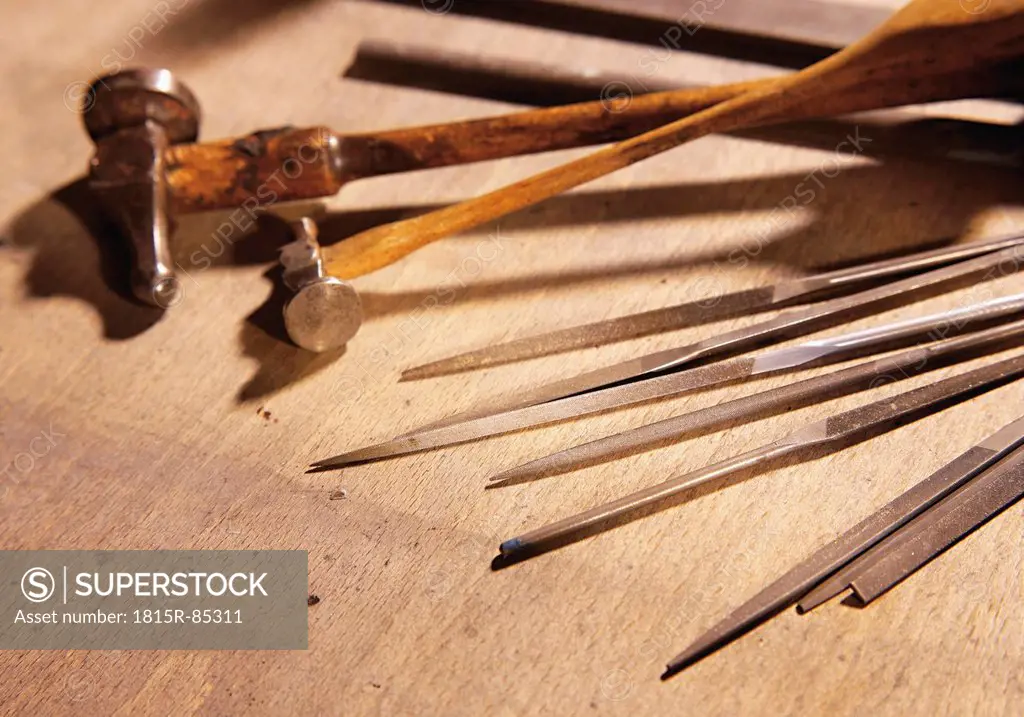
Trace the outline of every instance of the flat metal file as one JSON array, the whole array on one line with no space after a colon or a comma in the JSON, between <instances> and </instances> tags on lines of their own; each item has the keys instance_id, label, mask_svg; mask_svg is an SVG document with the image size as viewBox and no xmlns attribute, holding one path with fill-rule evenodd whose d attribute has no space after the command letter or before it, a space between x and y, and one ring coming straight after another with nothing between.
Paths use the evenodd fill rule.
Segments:
<instances>
[{"instance_id":1,"label":"flat metal file","mask_svg":"<svg viewBox=\"0 0 1024 717\"><path fill-rule=\"evenodd\" d=\"M694 325L818 300L854 291L865 284L916 273L1015 246L1024 242L1024 234L946 247L815 275L770 286L702 298L698 300L520 339L475 350L406 370L400 380L416 380L472 370L579 349L595 347L688 327Z\"/></svg>"},{"instance_id":2,"label":"flat metal file","mask_svg":"<svg viewBox=\"0 0 1024 717\"><path fill-rule=\"evenodd\" d=\"M875 387L880 381L889 382L900 380L1019 343L1024 339L1024 320L965 336L949 339L797 382L642 426L585 443L514 467L491 477L491 485L515 483L556 475L676 443L701 431L724 428L745 421L795 409Z\"/></svg>"},{"instance_id":3,"label":"flat metal file","mask_svg":"<svg viewBox=\"0 0 1024 717\"><path fill-rule=\"evenodd\" d=\"M813 448L834 453L871 432L878 433L894 429L929 411L940 410L953 402L1020 378L1024 373L1024 353L1001 361L811 423L774 442L704 468L681 475L503 542L499 547L503 562L514 562L559 546L616 520L698 486L720 479L744 469L759 467L783 457L806 452Z\"/></svg>"},{"instance_id":4,"label":"flat metal file","mask_svg":"<svg viewBox=\"0 0 1024 717\"><path fill-rule=\"evenodd\" d=\"M964 487L959 486L967 481L963 479L939 496L943 501L913 520L901 530L868 550L816 586L800 599L797 608L800 613L808 612L852 587L862 602L869 602L899 581L894 579L891 584L880 576L907 575L921 565L911 560L907 563L907 554L918 552L922 555L936 554L930 550L934 543L935 534L931 532L938 526L948 526L951 520L962 528L964 516L972 515L971 511L962 511L959 506L976 499L979 488L984 492L992 479L989 475L984 483L980 475ZM986 449L993 451L1000 449L1016 437L1015 448L1024 442L1024 421L1017 421L976 448L980 451ZM1018 465L1023 457L1018 450L1013 459ZM1001 470L1010 458L990 470ZM956 487L957 492L947 496ZM874 572L877 567L882 572Z\"/></svg>"},{"instance_id":5,"label":"flat metal file","mask_svg":"<svg viewBox=\"0 0 1024 717\"><path fill-rule=\"evenodd\" d=\"M831 542L818 550L720 621L669 662L665 675L675 674L736 639L794 603L831 574L899 530L955 490L1011 453L1024 444L1024 415L982 442L974 446Z\"/></svg>"},{"instance_id":6,"label":"flat metal file","mask_svg":"<svg viewBox=\"0 0 1024 717\"><path fill-rule=\"evenodd\" d=\"M1024 451L1018 449L1013 455L974 479L955 493L919 517L903 531L892 537L890 544L883 547L879 558L869 559L870 565L854 577L850 585L856 597L865 605L869 604L957 542L1005 509L1024 497Z\"/></svg>"},{"instance_id":7,"label":"flat metal file","mask_svg":"<svg viewBox=\"0 0 1024 717\"><path fill-rule=\"evenodd\" d=\"M696 362L751 350L770 342L807 334L877 312L899 303L912 303L924 295L974 280L994 279L1019 270L1024 262L1024 245L1013 247L846 296L829 300L805 309L790 311L770 320L715 336L686 346L657 352L520 392L514 397L501 402L463 412L421 428L407 436L469 420L593 391L609 385L634 381L644 375L676 370Z\"/></svg>"},{"instance_id":8,"label":"flat metal file","mask_svg":"<svg viewBox=\"0 0 1024 717\"><path fill-rule=\"evenodd\" d=\"M644 402L668 397L734 380L789 371L881 351L915 341L930 341L940 335L961 332L997 318L1019 314L1024 307L1024 295L1014 295L948 312L922 317L775 350L753 357L735 359L541 404L398 437L388 441L318 461L312 465L316 471L438 448Z\"/></svg>"}]
</instances>

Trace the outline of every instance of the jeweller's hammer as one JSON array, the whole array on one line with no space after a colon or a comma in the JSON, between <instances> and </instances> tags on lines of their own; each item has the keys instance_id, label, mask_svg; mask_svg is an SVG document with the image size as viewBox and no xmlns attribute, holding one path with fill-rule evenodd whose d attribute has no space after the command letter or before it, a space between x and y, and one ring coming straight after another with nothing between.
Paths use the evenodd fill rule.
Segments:
<instances>
[{"instance_id":1,"label":"jeweller's hammer","mask_svg":"<svg viewBox=\"0 0 1024 717\"><path fill-rule=\"evenodd\" d=\"M739 94L758 82L673 91L635 97L617 97L478 120L360 134L341 135L325 127L269 129L228 140L198 143L200 107L193 93L166 69L132 69L97 79L86 93L82 111L85 127L97 146L89 171L89 187L132 246L134 254L133 292L140 301L164 308L174 305L179 292L169 245L176 215L239 206L252 216L278 203L319 198L336 194L345 183L360 178L610 142L639 134ZM282 254L286 283L297 292L284 311L289 335L298 345L316 352L343 345L358 329L362 315L358 295L345 281L325 275L315 225L308 220L292 225L298 237Z\"/></svg>"}]
</instances>

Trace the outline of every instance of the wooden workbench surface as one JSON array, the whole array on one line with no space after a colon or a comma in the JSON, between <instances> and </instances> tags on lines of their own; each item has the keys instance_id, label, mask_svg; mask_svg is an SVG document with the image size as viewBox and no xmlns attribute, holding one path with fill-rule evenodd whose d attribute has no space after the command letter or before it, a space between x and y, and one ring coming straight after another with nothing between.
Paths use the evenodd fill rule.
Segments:
<instances>
[{"instance_id":1,"label":"wooden workbench surface","mask_svg":"<svg viewBox=\"0 0 1024 717\"><path fill-rule=\"evenodd\" d=\"M0 654L0 700L6 713L399 715L656 714L1013 714L1024 701L1024 509L1017 505L865 611L833 603L804 618L790 611L667 683L657 680L663 664L704 629L817 546L1021 413L1024 383L1007 386L836 455L697 494L674 508L500 572L488 568L500 540L625 492L761 444L803 421L869 400L857 395L554 479L492 491L481 490L487 475L571 443L785 382L765 380L462 447L334 472L306 475L308 461L396 434L492 396L745 323L732 320L595 350L420 383L397 383L400 369L504 339L769 282L817 267L957 237L961 240L1024 229L1020 170L906 159L882 162L749 139L713 137L650 160L478 232L438 243L357 282L369 319L345 352L311 357L281 337L279 293L266 275L282 233L270 222L223 245L213 235L226 215L184 218L177 253L187 275L184 301L161 317L112 291L125 258L92 236L97 216L79 182L91 149L78 115L64 105L116 58L173 68L201 98L207 139L283 124L328 124L344 132L508 112L510 105L341 78L359 41L382 39L645 77L655 51L657 80L705 83L759 77L768 68L477 18L438 16L416 7L354 2L238 3L216 0L131 0L109 5L62 0L44 5L4 3L1 119L5 180L0 199L0 461L5 467L41 433L53 439L46 454L3 476L0 539L3 549L279 548L309 550L309 590L322 600L310 608L308 652L28 652ZM354 183L328 202L332 240L428 205L452 201L499 186L572 156L572 152ZM887 313L907 317L1023 286L1012 277ZM874 390L871 399L962 370L954 368ZM793 211L774 211L803 184L814 196ZM1018 122L1014 109L985 108Z\"/></svg>"}]
</instances>

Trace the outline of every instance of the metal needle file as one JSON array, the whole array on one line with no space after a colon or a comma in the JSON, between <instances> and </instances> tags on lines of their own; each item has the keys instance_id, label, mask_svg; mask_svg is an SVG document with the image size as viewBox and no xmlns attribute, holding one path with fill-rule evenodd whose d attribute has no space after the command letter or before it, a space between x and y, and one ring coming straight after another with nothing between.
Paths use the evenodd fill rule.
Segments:
<instances>
[{"instance_id":1,"label":"metal needle file","mask_svg":"<svg viewBox=\"0 0 1024 717\"><path fill-rule=\"evenodd\" d=\"M413 436L436 428L591 391L616 383L632 381L645 374L674 370L697 361L750 350L771 341L803 335L848 321L892 306L897 300L909 302L916 300L927 290L934 291L955 282L975 278L992 279L1020 270L1024 257L1024 249L1020 245L846 296L826 301L808 308L787 312L771 320L735 330L682 347L660 351L521 392L515 397L494 405L470 410L428 425L406 436Z\"/></svg>"},{"instance_id":2,"label":"metal needle file","mask_svg":"<svg viewBox=\"0 0 1024 717\"><path fill-rule=\"evenodd\" d=\"M808 612L851 587L866 604L893 585L913 570L900 568L908 553L924 555L929 554L928 544L933 542L926 538L938 526L958 514L958 507L976 498L979 490L984 491L992 476L979 476L961 489L962 480L938 496L943 501L916 518L897 533L866 551L805 594L798 603L798 612ZM1024 418L973 449L978 452L1000 448L1016 435L1016 446L1024 441ZM1008 459L991 469L1000 472ZM1014 462L1019 464L1024 455L1015 456ZM912 557L907 565L920 565ZM956 487L957 492L947 496Z\"/></svg>"},{"instance_id":3,"label":"metal needle file","mask_svg":"<svg viewBox=\"0 0 1024 717\"><path fill-rule=\"evenodd\" d=\"M982 474L918 518L903 531L892 537L882 553L852 579L850 586L862 604L869 604L972 531L1024 496L1024 451L1018 451Z\"/></svg>"},{"instance_id":4,"label":"metal needle file","mask_svg":"<svg viewBox=\"0 0 1024 717\"><path fill-rule=\"evenodd\" d=\"M944 497L1024 444L1024 418L1023 416L967 451L814 553L742 605L702 635L667 664L666 676L679 672L744 634L799 599L829 575L900 529Z\"/></svg>"},{"instance_id":5,"label":"metal needle file","mask_svg":"<svg viewBox=\"0 0 1024 717\"><path fill-rule=\"evenodd\" d=\"M916 389L835 415L829 418L809 424L770 444L638 491L619 499L526 533L502 543L498 549L505 559L527 557L559 544L586 529L605 524L609 521L663 501L682 492L748 468L763 465L769 461L817 447L832 451L839 449L848 441L862 437L870 430L891 430L919 413L978 391L990 389L1024 375L1024 354L992 364Z\"/></svg>"},{"instance_id":6,"label":"metal needle file","mask_svg":"<svg viewBox=\"0 0 1024 717\"><path fill-rule=\"evenodd\" d=\"M415 380L482 368L578 349L593 347L683 328L699 323L811 301L838 293L847 293L866 283L919 272L1018 245L1024 241L1024 236L1019 235L952 246L811 276L774 285L699 299L695 301L523 338L461 354L403 371L401 380Z\"/></svg>"},{"instance_id":7,"label":"metal needle file","mask_svg":"<svg viewBox=\"0 0 1024 717\"><path fill-rule=\"evenodd\" d=\"M312 465L317 469L332 468L437 448L617 408L753 376L789 371L799 368L883 350L916 338L926 340L936 332L948 331L953 333L969 328L969 324L1018 313L1024 308L1024 295L1015 295L955 310L775 350L753 357L741 358L558 400L474 419L465 422L398 437L389 441L321 460Z\"/></svg>"},{"instance_id":8,"label":"metal needle file","mask_svg":"<svg viewBox=\"0 0 1024 717\"><path fill-rule=\"evenodd\" d=\"M895 355L866 362L850 367L656 422L575 446L514 467L492 477L491 484L518 482L564 473L581 467L594 465L679 441L697 431L796 408L871 388L881 379L900 380L975 356L992 348L1006 345L1009 340L1015 345L1024 337L1024 319L1014 323L908 350Z\"/></svg>"}]
</instances>

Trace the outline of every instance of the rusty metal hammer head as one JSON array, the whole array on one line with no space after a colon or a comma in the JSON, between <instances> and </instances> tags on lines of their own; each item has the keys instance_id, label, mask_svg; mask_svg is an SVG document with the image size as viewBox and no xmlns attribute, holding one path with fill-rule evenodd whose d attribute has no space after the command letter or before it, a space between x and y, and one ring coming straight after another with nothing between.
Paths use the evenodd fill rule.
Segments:
<instances>
[{"instance_id":1,"label":"rusty metal hammer head","mask_svg":"<svg viewBox=\"0 0 1024 717\"><path fill-rule=\"evenodd\" d=\"M168 238L172 230L165 167L165 150L170 145L196 141L200 116L199 105L191 91L164 69L135 69L100 78L91 85L83 111L84 124L97 149L90 163L89 187L131 244L135 260L132 281L132 291L140 301L163 308L173 305L180 295L179 286L173 270Z\"/></svg>"},{"instance_id":2,"label":"rusty metal hammer head","mask_svg":"<svg viewBox=\"0 0 1024 717\"><path fill-rule=\"evenodd\" d=\"M97 146L89 171L89 187L129 243L134 255L132 290L139 301L166 309L182 296L171 258L172 209L190 211L245 205L267 189L273 191L274 201L290 201L332 194L341 184L337 137L324 128L267 130L234 141L196 145L200 115L199 105L191 91L164 69L133 69L97 79L90 87L83 110L84 125ZM297 345L319 353L342 346L357 332L362 320L361 303L352 285L324 274L315 222L308 218L291 225L296 239L281 251L287 285L296 292L283 310L288 334ZM253 178L257 186L248 186L246 178Z\"/></svg>"}]
</instances>

